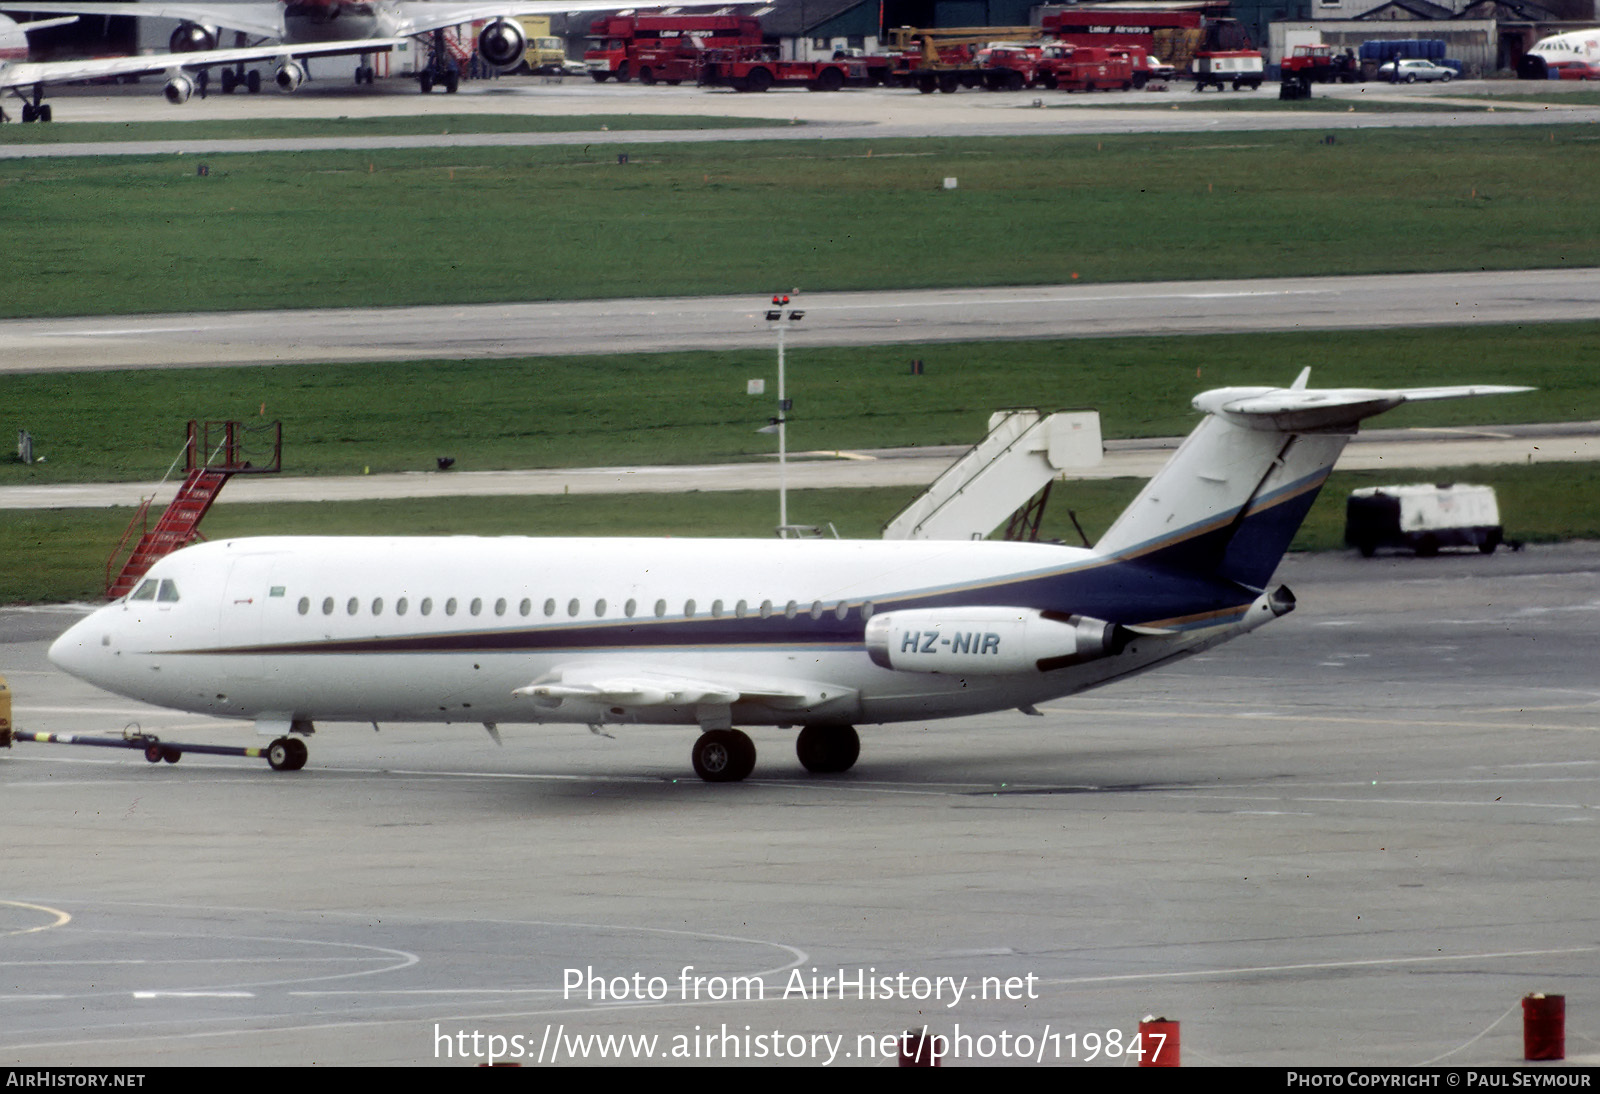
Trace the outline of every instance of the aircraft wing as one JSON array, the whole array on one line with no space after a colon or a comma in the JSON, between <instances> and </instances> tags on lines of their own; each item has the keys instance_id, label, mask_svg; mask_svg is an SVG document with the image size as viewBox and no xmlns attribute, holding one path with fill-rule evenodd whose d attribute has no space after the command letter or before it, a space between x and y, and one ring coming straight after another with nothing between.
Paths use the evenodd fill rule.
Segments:
<instances>
[{"instance_id":1,"label":"aircraft wing","mask_svg":"<svg viewBox=\"0 0 1600 1094\"><path fill-rule=\"evenodd\" d=\"M231 3L214 4L168 3L163 0L137 0L133 2L62 2L48 0L38 3L24 2L16 3L0 2L0 10L30 12L168 18L208 26L222 27L277 39L285 37L284 4L277 2Z\"/></svg>"},{"instance_id":2,"label":"aircraft wing","mask_svg":"<svg viewBox=\"0 0 1600 1094\"><path fill-rule=\"evenodd\" d=\"M386 51L406 43L408 39L394 38L295 46L281 44L242 48L69 61L0 63L0 90L4 90L118 76L168 72L180 69L197 69L220 65L286 58Z\"/></svg>"},{"instance_id":3,"label":"aircraft wing","mask_svg":"<svg viewBox=\"0 0 1600 1094\"><path fill-rule=\"evenodd\" d=\"M809 681L738 676L701 676L642 666L632 671L609 665L576 665L559 668L527 686L513 690L514 695L529 698L542 705L554 708L569 700L624 707L727 706L737 702L758 702L783 709L804 710L856 697L852 689Z\"/></svg>"},{"instance_id":4,"label":"aircraft wing","mask_svg":"<svg viewBox=\"0 0 1600 1094\"><path fill-rule=\"evenodd\" d=\"M440 28L478 21L532 15L556 15L572 12L615 11L648 5L632 5L614 0L514 0L498 2L491 0L466 0L462 2L436 2L432 0L403 0L396 5L402 21L396 32L409 35L418 35ZM666 6L675 8L729 7L729 0L691 0Z\"/></svg>"}]
</instances>

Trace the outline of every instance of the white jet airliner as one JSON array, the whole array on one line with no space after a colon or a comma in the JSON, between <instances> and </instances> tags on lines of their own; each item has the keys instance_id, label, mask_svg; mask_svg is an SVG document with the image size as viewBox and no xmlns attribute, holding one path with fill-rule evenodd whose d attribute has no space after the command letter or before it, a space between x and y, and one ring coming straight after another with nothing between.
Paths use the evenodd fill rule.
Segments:
<instances>
[{"instance_id":1,"label":"white jet airliner","mask_svg":"<svg viewBox=\"0 0 1600 1094\"><path fill-rule=\"evenodd\" d=\"M526 36L517 16L615 10L629 6L617 0L267 0L263 2L217 3L138 0L71 2L67 0L0 2L3 10L145 18L163 18L181 21L168 42L172 52L165 65L100 70L68 79L163 70L180 64L188 71L216 66L241 65L237 75L224 66L220 89L226 94L238 87L258 91L260 82L242 72L244 62L279 59L274 80L280 91L295 91L307 77L303 59L313 55L358 54L363 58L356 70L356 82L372 83L374 71L364 58L370 53L385 52L413 38L435 37L429 64L417 72L424 93L438 86L455 92L459 76L436 37L449 27L484 21L475 46L480 59L500 70L516 66L525 56ZM187 101L196 84L181 71L165 87L166 98L176 103ZM238 50L218 49L223 29L233 31L241 39ZM675 7L715 7L725 0L687 0ZM246 49L243 38L256 38Z\"/></svg>"},{"instance_id":2,"label":"white jet airliner","mask_svg":"<svg viewBox=\"0 0 1600 1094\"><path fill-rule=\"evenodd\" d=\"M1540 40L1532 46L1519 64L1519 75L1523 78L1546 79L1555 74L1562 78L1587 80L1600 79L1600 28L1589 28L1550 36Z\"/></svg>"},{"instance_id":3,"label":"white jet airliner","mask_svg":"<svg viewBox=\"0 0 1600 1094\"><path fill-rule=\"evenodd\" d=\"M294 770L306 761L305 735L321 720L500 723L698 725L691 762L704 780L733 782L753 771L756 747L736 725L796 728L799 760L812 773L851 768L861 747L854 726L1019 709L1153 668L1243 634L1293 609L1287 588L1268 589L1274 570L1358 421L1408 401L1523 391L1527 388L1475 386L1392 390L1307 388L1308 370L1290 388L1242 387L1207 391L1193 402L1207 416L1093 549L1020 542L493 538L247 537L189 547L160 560L127 598L96 611L53 643L49 658L71 674L129 697L194 712L251 720L274 740L267 753L273 768Z\"/></svg>"},{"instance_id":4,"label":"white jet airliner","mask_svg":"<svg viewBox=\"0 0 1600 1094\"><path fill-rule=\"evenodd\" d=\"M164 94L173 104L187 101L198 86L198 72L211 67L265 61L276 62L275 81L281 90L292 91L305 79L304 61L310 56L347 55L355 51L345 44L286 46L281 44L232 49L212 49L179 53L40 62L28 62L26 47L10 46L10 31L25 31L72 20L77 17L18 24L0 15L0 41L10 48L0 47L0 96L12 94L22 101L21 121L52 121L51 105L43 101L45 87L70 82L152 74L165 74ZM361 43L361 53L384 52L404 43L406 39L375 39ZM9 120L0 108L0 121Z\"/></svg>"}]
</instances>

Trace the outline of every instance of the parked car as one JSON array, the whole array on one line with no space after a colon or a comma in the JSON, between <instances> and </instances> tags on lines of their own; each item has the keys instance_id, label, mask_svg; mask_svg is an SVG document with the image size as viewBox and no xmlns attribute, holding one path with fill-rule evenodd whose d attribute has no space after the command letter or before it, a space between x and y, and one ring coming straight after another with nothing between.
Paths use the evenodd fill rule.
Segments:
<instances>
[{"instance_id":1,"label":"parked car","mask_svg":"<svg viewBox=\"0 0 1600 1094\"><path fill-rule=\"evenodd\" d=\"M1547 77L1562 80L1591 80L1600 79L1600 67L1586 61L1574 60L1547 63Z\"/></svg>"},{"instance_id":2,"label":"parked car","mask_svg":"<svg viewBox=\"0 0 1600 1094\"><path fill-rule=\"evenodd\" d=\"M1433 81L1448 82L1457 74L1451 69L1423 59L1404 59L1399 61L1399 79L1404 82ZM1377 71L1378 80L1394 80L1395 62L1391 61L1380 66Z\"/></svg>"}]
</instances>

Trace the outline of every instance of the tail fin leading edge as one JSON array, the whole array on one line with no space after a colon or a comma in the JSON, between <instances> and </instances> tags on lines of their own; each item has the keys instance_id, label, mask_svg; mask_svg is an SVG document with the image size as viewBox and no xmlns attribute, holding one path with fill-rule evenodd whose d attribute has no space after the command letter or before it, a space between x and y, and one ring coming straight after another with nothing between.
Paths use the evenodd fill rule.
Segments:
<instances>
[{"instance_id":1,"label":"tail fin leading edge","mask_svg":"<svg viewBox=\"0 0 1600 1094\"><path fill-rule=\"evenodd\" d=\"M1197 396L1192 404L1207 415L1094 548L1097 553L1225 579L1259 590L1266 586L1343 448L1361 420L1411 401L1523 392L1531 388L1487 385L1401 389L1312 389L1306 371L1288 388L1244 387L1215 389Z\"/></svg>"}]
</instances>

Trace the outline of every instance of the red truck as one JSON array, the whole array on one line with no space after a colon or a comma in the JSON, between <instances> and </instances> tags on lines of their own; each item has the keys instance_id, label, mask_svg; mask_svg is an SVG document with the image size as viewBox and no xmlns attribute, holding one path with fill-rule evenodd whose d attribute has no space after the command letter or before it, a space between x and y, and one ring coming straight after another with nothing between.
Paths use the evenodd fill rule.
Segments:
<instances>
[{"instance_id":1,"label":"red truck","mask_svg":"<svg viewBox=\"0 0 1600 1094\"><path fill-rule=\"evenodd\" d=\"M1031 44L997 44L979 50L973 60L983 69L983 86L994 91L1018 91L1038 84L1045 47Z\"/></svg>"},{"instance_id":2,"label":"red truck","mask_svg":"<svg viewBox=\"0 0 1600 1094\"><path fill-rule=\"evenodd\" d=\"M1333 47L1325 45L1300 45L1295 47L1292 54L1283 58L1280 66L1283 80L1297 79L1310 83L1352 83L1361 81L1360 65L1353 51L1347 48L1341 53L1336 53Z\"/></svg>"},{"instance_id":3,"label":"red truck","mask_svg":"<svg viewBox=\"0 0 1600 1094\"><path fill-rule=\"evenodd\" d=\"M705 52L714 49L760 46L764 38L759 20L751 17L718 15L682 15L674 16L634 15L604 17L592 23L588 37L596 41L584 54L584 65L596 83L612 79L624 84L637 77L644 83L697 80Z\"/></svg>"},{"instance_id":4,"label":"red truck","mask_svg":"<svg viewBox=\"0 0 1600 1094\"><path fill-rule=\"evenodd\" d=\"M874 66L887 64L883 58L842 57L817 61L790 61L779 58L779 47L772 45L757 45L706 50L698 81L705 86L727 86L742 92L764 92L773 87L805 87L811 90L827 92L837 91L847 85L862 85L882 81L882 67L874 72Z\"/></svg>"},{"instance_id":5,"label":"red truck","mask_svg":"<svg viewBox=\"0 0 1600 1094\"><path fill-rule=\"evenodd\" d=\"M1126 90L1134 87L1136 74L1131 53L1128 49L1088 46L1056 46L1047 51L1050 55L1041 62L1040 82L1043 86L1067 91Z\"/></svg>"}]
</instances>

